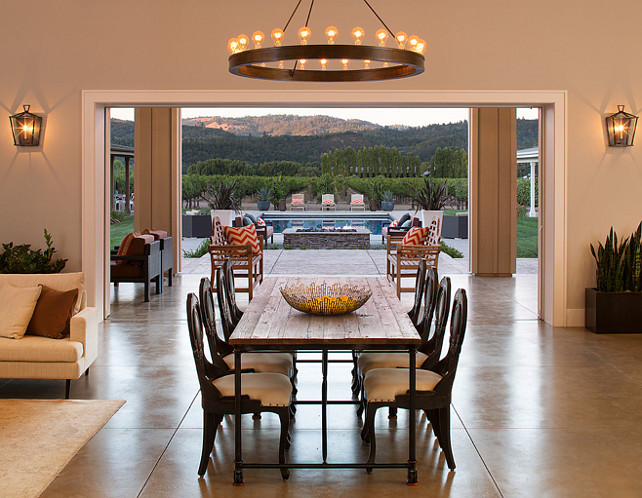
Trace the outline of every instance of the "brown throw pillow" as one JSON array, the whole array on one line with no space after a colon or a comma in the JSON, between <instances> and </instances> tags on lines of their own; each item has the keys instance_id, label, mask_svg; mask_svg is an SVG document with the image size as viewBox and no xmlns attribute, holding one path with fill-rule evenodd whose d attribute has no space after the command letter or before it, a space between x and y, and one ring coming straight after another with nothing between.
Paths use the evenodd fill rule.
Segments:
<instances>
[{"instance_id":1,"label":"brown throw pillow","mask_svg":"<svg viewBox=\"0 0 642 498\"><path fill-rule=\"evenodd\" d=\"M73 289L66 291L60 291L41 284L42 289L32 316L26 331L26 334L48 337L56 339L60 339L69 335L70 331L70 320L78 294L78 289Z\"/></svg>"}]
</instances>

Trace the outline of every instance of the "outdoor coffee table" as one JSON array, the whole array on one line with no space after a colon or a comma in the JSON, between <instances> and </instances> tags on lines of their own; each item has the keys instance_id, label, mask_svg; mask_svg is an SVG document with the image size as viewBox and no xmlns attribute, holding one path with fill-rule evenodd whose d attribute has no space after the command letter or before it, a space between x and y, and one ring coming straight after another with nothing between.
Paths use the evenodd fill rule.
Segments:
<instances>
[{"instance_id":1,"label":"outdoor coffee table","mask_svg":"<svg viewBox=\"0 0 642 498\"><path fill-rule=\"evenodd\" d=\"M416 351L421 339L400 301L385 276L294 276L282 277L266 276L258 293L248 306L229 341L234 348L235 360L235 393L241 393L241 353L255 350L268 351L322 351L322 401L310 400L295 401L295 404L322 404L322 449L323 461L314 463L277 463L244 462L242 456L241 423L241 396L235 396L235 460L234 483L238 485L243 483L243 468L250 468L311 468L315 469L376 468L406 468L408 484L417 484L415 428L415 391ZM407 350L409 354L409 383L410 391L408 436L409 456L407 462L375 463L328 463L327 458L327 404L357 404L356 400L327 400L327 380L328 354L329 350ZM319 316L303 313L291 308L280 293L280 287L286 284L302 283L307 285L313 282L332 284L336 282L343 284L370 286L372 297L359 309L349 314L334 316Z\"/></svg>"}]
</instances>

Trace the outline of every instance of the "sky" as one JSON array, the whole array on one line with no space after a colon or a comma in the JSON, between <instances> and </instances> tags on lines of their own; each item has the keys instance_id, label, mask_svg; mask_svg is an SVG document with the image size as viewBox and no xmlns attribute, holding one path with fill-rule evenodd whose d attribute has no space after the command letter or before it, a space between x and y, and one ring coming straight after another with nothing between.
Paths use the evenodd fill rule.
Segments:
<instances>
[{"instance_id":1,"label":"sky","mask_svg":"<svg viewBox=\"0 0 642 498\"><path fill-rule=\"evenodd\" d=\"M305 116L323 115L345 119L359 119L384 126L395 125L402 125L415 127L463 121L468 120L468 108L404 108L400 109L394 108L182 108L182 118L206 117L210 116L233 117L260 116L274 114L291 114ZM134 110L130 108L112 108L111 114L113 118L134 121ZM517 118L537 119L537 109L525 109L519 108L517 112Z\"/></svg>"}]
</instances>

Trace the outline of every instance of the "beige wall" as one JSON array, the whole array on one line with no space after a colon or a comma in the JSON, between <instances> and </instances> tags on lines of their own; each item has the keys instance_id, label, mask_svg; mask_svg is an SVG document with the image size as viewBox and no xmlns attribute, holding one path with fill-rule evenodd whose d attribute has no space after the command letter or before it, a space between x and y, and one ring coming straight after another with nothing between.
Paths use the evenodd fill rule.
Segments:
<instances>
[{"instance_id":1,"label":"beige wall","mask_svg":"<svg viewBox=\"0 0 642 498\"><path fill-rule=\"evenodd\" d=\"M230 36L259 29L265 32L283 24L289 14L290 2L245 1L241 7L224 9L222 2L176 1L49 2L37 0L27 3L3 2L0 24L0 58L3 62L3 76L0 80L0 104L7 116L28 102L34 112L46 113L43 145L34 151L17 150L12 143L8 121L0 129L0 240L42 245L42 228L52 231L60 255L69 259L68 270L81 269L81 91L107 89L315 89L328 85L264 82L234 77L227 73L225 43ZM642 65L636 62L642 34L633 26L622 40L631 44L612 46L621 38L604 36L609 29L642 15L642 2L631 0L618 1L617 8L600 0L454 0L442 3L408 0L400 10L398 2L376 2L375 6L391 28L419 34L428 41L426 74L401 81L357 84L331 85L333 89L408 90L568 90L568 145L567 308L579 311L584 305L583 288L593 283L593 268L587 244L604 236L612 223L622 233L633 230L642 216L642 153L639 145L632 148L607 148L602 116L615 111L618 103L635 112L642 92ZM355 22L343 23L343 19L357 19L372 34L378 27L362 3L328 0L316 3L310 27L319 31L332 22L344 37Z\"/></svg>"}]
</instances>

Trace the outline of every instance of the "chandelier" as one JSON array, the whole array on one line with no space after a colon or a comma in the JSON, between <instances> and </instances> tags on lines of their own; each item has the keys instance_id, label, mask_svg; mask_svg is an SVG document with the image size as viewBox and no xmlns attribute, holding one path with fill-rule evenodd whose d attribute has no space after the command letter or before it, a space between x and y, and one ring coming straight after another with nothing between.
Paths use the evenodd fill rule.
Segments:
<instances>
[{"instance_id":1,"label":"chandelier","mask_svg":"<svg viewBox=\"0 0 642 498\"><path fill-rule=\"evenodd\" d=\"M285 33L302 1L299 0L283 29L277 28L270 32L274 47L262 47L267 38L262 31L255 31L251 37L241 34L229 40L227 46L229 53L229 71L235 75L253 78L291 81L335 82L384 80L402 78L421 74L424 70L426 41L416 36L409 36L401 30L395 34L391 31L367 0L363 0L384 27L377 30L374 36L377 42L376 46L361 44L365 39L365 30L357 25L350 31L355 44L337 44L339 32L335 26L328 26L325 30L326 44L311 44L312 30L308 27L314 0L311 0L305 25L297 31L299 45L284 45ZM395 47L385 46L389 38L392 38ZM255 45L253 49L249 48L250 41Z\"/></svg>"}]
</instances>

